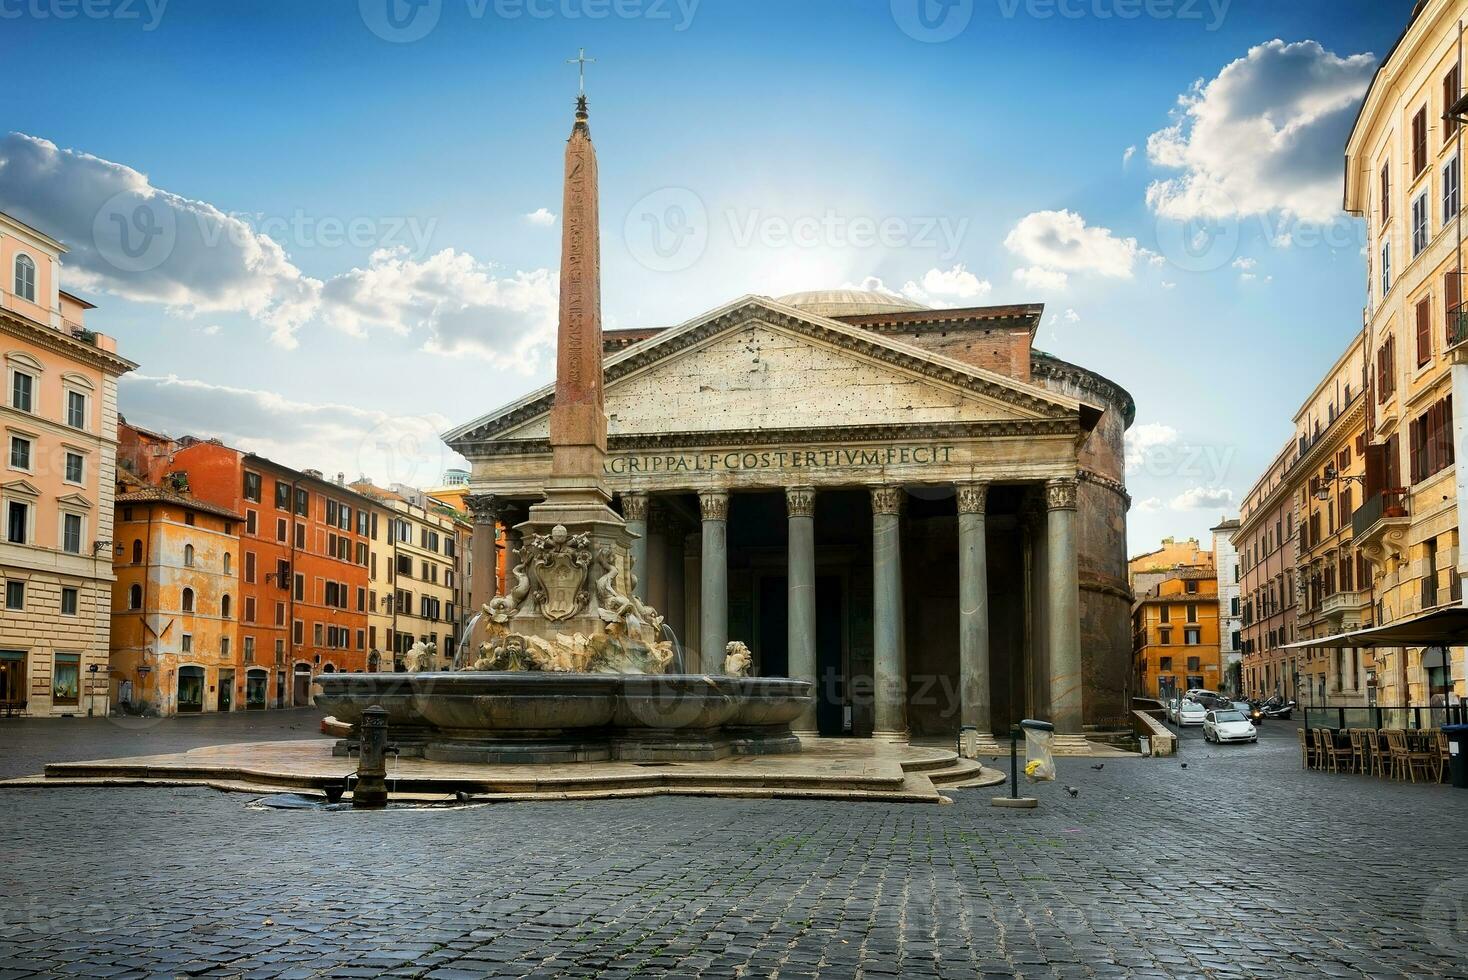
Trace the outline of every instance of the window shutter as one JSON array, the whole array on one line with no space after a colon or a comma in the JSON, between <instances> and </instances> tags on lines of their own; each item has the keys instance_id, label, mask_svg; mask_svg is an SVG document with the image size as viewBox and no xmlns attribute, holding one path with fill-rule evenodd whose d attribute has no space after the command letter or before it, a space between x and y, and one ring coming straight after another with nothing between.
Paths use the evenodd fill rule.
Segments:
<instances>
[{"instance_id":1,"label":"window shutter","mask_svg":"<svg viewBox=\"0 0 1468 980\"><path fill-rule=\"evenodd\" d=\"M1427 165L1427 130L1426 109L1422 108L1413 118L1412 127L1412 136L1413 142L1412 151L1413 173L1414 177L1421 174Z\"/></svg>"},{"instance_id":2,"label":"window shutter","mask_svg":"<svg viewBox=\"0 0 1468 980\"><path fill-rule=\"evenodd\" d=\"M1383 165L1380 176L1381 210L1381 220L1383 224L1389 221L1391 214L1390 199L1390 161Z\"/></svg>"},{"instance_id":3,"label":"window shutter","mask_svg":"<svg viewBox=\"0 0 1468 980\"><path fill-rule=\"evenodd\" d=\"M1461 287L1459 273L1455 270L1444 274L1444 299L1447 343L1451 344L1456 341L1455 320L1458 315L1457 308L1461 302L1460 291Z\"/></svg>"},{"instance_id":4,"label":"window shutter","mask_svg":"<svg viewBox=\"0 0 1468 980\"><path fill-rule=\"evenodd\" d=\"M1448 111L1459 98L1460 76L1460 68L1455 64L1445 76L1443 86L1444 120L1444 143L1446 144L1457 131L1458 125L1457 120L1449 115Z\"/></svg>"},{"instance_id":5,"label":"window shutter","mask_svg":"<svg viewBox=\"0 0 1468 980\"><path fill-rule=\"evenodd\" d=\"M1431 360L1432 350L1430 331L1431 303L1430 297L1418 303L1416 310L1416 360L1419 367L1424 365Z\"/></svg>"}]
</instances>

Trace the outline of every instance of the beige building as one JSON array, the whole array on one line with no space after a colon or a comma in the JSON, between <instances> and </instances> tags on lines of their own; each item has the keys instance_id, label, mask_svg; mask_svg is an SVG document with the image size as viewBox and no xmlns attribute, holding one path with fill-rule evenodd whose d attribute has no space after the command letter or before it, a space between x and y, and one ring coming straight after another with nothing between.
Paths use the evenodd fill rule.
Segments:
<instances>
[{"instance_id":1,"label":"beige building","mask_svg":"<svg viewBox=\"0 0 1468 980\"><path fill-rule=\"evenodd\" d=\"M1368 265L1365 347L1372 379L1365 416L1366 452L1363 500L1353 519L1353 541L1368 560L1376 623L1387 624L1438 606L1461 603L1461 577L1468 569L1459 544L1459 513L1468 507L1468 488L1454 459L1468 448L1454 433L1453 402L1468 399L1468 320L1463 315L1462 208L1463 131L1459 122L1463 85L1459 26L1468 16L1468 0L1427 0L1417 5L1401 38L1378 68L1346 148L1345 208L1366 220ZM1376 652L1375 679L1380 704L1419 704L1467 692L1463 649L1385 649Z\"/></svg>"},{"instance_id":2,"label":"beige building","mask_svg":"<svg viewBox=\"0 0 1468 980\"><path fill-rule=\"evenodd\" d=\"M105 714L108 709L108 660L117 415L117 377L137 366L117 354L115 340L85 327L83 318L92 305L61 290L61 260L66 247L40 231L0 213L0 355L4 362L4 396L0 406L4 457L0 461L1 577L5 597L0 612L0 709L35 716Z\"/></svg>"}]
</instances>

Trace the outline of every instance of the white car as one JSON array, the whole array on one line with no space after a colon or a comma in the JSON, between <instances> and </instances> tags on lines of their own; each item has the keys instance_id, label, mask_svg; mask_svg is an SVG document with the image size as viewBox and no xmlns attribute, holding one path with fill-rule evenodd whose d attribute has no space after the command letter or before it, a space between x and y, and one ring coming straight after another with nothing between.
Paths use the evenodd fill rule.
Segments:
<instances>
[{"instance_id":1,"label":"white car","mask_svg":"<svg viewBox=\"0 0 1468 980\"><path fill-rule=\"evenodd\" d=\"M1190 726L1205 725L1207 716L1210 712L1197 702L1184 698L1178 710L1178 722L1182 727Z\"/></svg>"},{"instance_id":2,"label":"white car","mask_svg":"<svg viewBox=\"0 0 1468 980\"><path fill-rule=\"evenodd\" d=\"M1241 711L1234 709L1208 710L1202 723L1205 740L1221 744L1228 742L1257 742L1258 730Z\"/></svg>"},{"instance_id":3,"label":"white car","mask_svg":"<svg viewBox=\"0 0 1468 980\"><path fill-rule=\"evenodd\" d=\"M1219 697L1218 692L1203 688L1193 688L1187 690L1184 695L1185 698L1193 699L1201 695L1205 695L1211 697Z\"/></svg>"}]
</instances>

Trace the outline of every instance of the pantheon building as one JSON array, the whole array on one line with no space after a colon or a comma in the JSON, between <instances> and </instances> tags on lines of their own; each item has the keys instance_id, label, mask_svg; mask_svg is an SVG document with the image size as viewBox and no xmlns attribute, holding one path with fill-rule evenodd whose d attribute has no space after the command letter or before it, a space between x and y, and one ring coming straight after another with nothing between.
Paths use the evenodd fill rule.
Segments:
<instances>
[{"instance_id":1,"label":"pantheon building","mask_svg":"<svg viewBox=\"0 0 1468 980\"><path fill-rule=\"evenodd\" d=\"M770 298L749 295L673 328L605 331L605 402L609 428L605 483L638 539L634 552L638 593L666 615L682 646L688 672L718 670L730 639L748 644L758 673L816 679L819 704L803 727L827 735L896 738L955 734L963 725L1002 735L1021 718L1038 716L1071 735L1125 728L1131 657L1123 441L1135 409L1128 392L1098 374L1032 348L1043 305L928 310L887 294L842 290ZM471 461L476 570L494 569L494 527L512 527L502 547L518 545L514 529L550 477L550 385L446 434L447 442ZM502 584L476 573L475 608Z\"/></svg>"}]
</instances>

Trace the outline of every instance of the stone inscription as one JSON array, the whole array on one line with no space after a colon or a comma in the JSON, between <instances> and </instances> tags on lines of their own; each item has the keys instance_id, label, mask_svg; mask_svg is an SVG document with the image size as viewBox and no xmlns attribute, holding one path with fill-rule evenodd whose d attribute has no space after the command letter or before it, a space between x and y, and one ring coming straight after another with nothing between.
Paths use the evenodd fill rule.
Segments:
<instances>
[{"instance_id":1,"label":"stone inscription","mask_svg":"<svg viewBox=\"0 0 1468 980\"><path fill-rule=\"evenodd\" d=\"M743 450L656 454L622 454L609 456L603 468L608 475L620 475L695 472L735 472L774 469L868 469L899 465L939 465L951 462L952 446L936 445L911 445L868 448L797 449L791 450Z\"/></svg>"}]
</instances>

